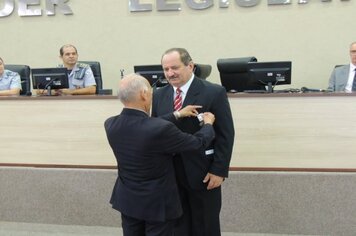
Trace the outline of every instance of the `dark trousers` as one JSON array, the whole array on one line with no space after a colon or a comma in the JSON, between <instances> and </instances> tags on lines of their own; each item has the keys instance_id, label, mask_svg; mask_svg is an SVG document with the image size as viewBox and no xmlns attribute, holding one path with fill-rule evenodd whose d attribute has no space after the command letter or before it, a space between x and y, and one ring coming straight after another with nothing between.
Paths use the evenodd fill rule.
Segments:
<instances>
[{"instance_id":1,"label":"dark trousers","mask_svg":"<svg viewBox=\"0 0 356 236\"><path fill-rule=\"evenodd\" d=\"M141 220L127 216L123 214L121 214L123 233L124 236L173 236L173 229L175 221L173 220L162 222L157 222L147 221Z\"/></svg>"},{"instance_id":2,"label":"dark trousers","mask_svg":"<svg viewBox=\"0 0 356 236\"><path fill-rule=\"evenodd\" d=\"M174 236L221 236L220 223L219 217L222 203L221 196L221 187L210 190L202 189L204 190L198 190L190 188L183 170L178 168L181 167L181 160L175 163L178 186L183 211L183 215L176 221L174 232Z\"/></svg>"}]
</instances>

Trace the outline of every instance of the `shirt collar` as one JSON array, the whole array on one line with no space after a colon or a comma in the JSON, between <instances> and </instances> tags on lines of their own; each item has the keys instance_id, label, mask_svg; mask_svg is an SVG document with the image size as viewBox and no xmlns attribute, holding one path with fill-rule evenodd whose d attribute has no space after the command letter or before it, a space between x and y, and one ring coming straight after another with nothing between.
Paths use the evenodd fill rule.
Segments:
<instances>
[{"instance_id":1,"label":"shirt collar","mask_svg":"<svg viewBox=\"0 0 356 236\"><path fill-rule=\"evenodd\" d=\"M192 74L191 78L182 86L180 88L183 94L187 94L187 92L190 86L193 81L194 77L194 74ZM174 93L176 93L177 87L173 87L174 91Z\"/></svg>"},{"instance_id":2,"label":"shirt collar","mask_svg":"<svg viewBox=\"0 0 356 236\"><path fill-rule=\"evenodd\" d=\"M354 64L350 63L350 71L355 71L356 67Z\"/></svg>"}]
</instances>

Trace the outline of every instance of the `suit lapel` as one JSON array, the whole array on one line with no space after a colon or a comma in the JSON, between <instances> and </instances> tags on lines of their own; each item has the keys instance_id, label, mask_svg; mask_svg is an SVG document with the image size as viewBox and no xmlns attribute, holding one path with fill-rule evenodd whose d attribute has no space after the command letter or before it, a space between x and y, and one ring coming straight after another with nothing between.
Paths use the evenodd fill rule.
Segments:
<instances>
[{"instance_id":1,"label":"suit lapel","mask_svg":"<svg viewBox=\"0 0 356 236\"><path fill-rule=\"evenodd\" d=\"M342 71L340 72L342 72L342 76L340 76L340 82L343 87L346 87L349 75L350 66L349 65L345 67L344 67Z\"/></svg>"},{"instance_id":2,"label":"suit lapel","mask_svg":"<svg viewBox=\"0 0 356 236\"><path fill-rule=\"evenodd\" d=\"M186 105L191 105L196 104L196 102L200 93L201 89L203 86L202 82L196 77L194 77L193 81L188 90L185 98L183 103L183 107L188 106Z\"/></svg>"},{"instance_id":3,"label":"suit lapel","mask_svg":"<svg viewBox=\"0 0 356 236\"><path fill-rule=\"evenodd\" d=\"M165 89L162 97L163 97L164 101L163 99L164 102L160 103L160 106L164 106L163 107L162 109L168 113L172 112L174 111L173 104L174 101L173 96L174 91L172 86L170 85L161 89Z\"/></svg>"}]
</instances>

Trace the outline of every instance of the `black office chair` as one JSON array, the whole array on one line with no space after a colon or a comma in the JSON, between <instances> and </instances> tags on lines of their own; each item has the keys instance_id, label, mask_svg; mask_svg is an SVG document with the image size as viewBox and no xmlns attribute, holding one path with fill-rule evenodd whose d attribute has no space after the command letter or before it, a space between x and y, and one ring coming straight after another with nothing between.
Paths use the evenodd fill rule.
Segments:
<instances>
[{"instance_id":1,"label":"black office chair","mask_svg":"<svg viewBox=\"0 0 356 236\"><path fill-rule=\"evenodd\" d=\"M94 77L96 82L96 94L99 94L99 90L102 90L103 88L103 83L102 79L100 63L97 61L78 61L78 63L81 63L88 64L91 68L93 72Z\"/></svg>"},{"instance_id":2,"label":"black office chair","mask_svg":"<svg viewBox=\"0 0 356 236\"><path fill-rule=\"evenodd\" d=\"M30 77L31 71L30 67L27 65L21 65L9 64L5 64L5 69L15 72L17 72L20 76L21 80L21 84L22 90L20 91L20 95L26 96L30 96L32 95L31 90L31 81Z\"/></svg>"},{"instance_id":3,"label":"black office chair","mask_svg":"<svg viewBox=\"0 0 356 236\"><path fill-rule=\"evenodd\" d=\"M218 59L217 64L218 69L220 74L220 78L221 84L225 88L227 92L243 92L247 90L265 90L265 87L261 85L251 84L250 79L249 81L248 64L250 62L257 62L257 58L252 56L250 57L232 58Z\"/></svg>"},{"instance_id":4,"label":"black office chair","mask_svg":"<svg viewBox=\"0 0 356 236\"><path fill-rule=\"evenodd\" d=\"M202 79L207 79L211 73L212 69L212 66L207 64L195 64L194 70L194 74L198 77Z\"/></svg>"}]
</instances>

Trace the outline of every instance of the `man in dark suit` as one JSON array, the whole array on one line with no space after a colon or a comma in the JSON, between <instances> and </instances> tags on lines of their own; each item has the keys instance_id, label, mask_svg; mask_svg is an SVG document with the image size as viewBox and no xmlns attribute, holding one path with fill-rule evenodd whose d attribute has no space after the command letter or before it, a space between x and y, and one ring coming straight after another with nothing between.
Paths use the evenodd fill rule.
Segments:
<instances>
[{"instance_id":1,"label":"man in dark suit","mask_svg":"<svg viewBox=\"0 0 356 236\"><path fill-rule=\"evenodd\" d=\"M187 50L180 48L173 48L166 51L163 55L161 61L165 76L169 83L169 85L155 91L153 99L152 116L160 117L175 123L180 130L190 133L194 133L201 129L200 123L197 114L204 112L212 112L216 118L214 125L216 136L211 146L203 151L181 151L173 161L176 172L178 185L183 208L183 215L178 221L175 231L176 235L193 236L221 236L219 217L221 206L221 184L228 173L234 139L234 129L231 111L225 90L222 86L214 84L196 77L193 72L194 64ZM182 97L183 109L174 111L174 103L180 95ZM181 112L185 114L188 107L191 108L191 117L182 117ZM194 106L188 105L200 105L201 109Z\"/></svg>"},{"instance_id":2,"label":"man in dark suit","mask_svg":"<svg viewBox=\"0 0 356 236\"><path fill-rule=\"evenodd\" d=\"M181 132L173 123L157 118L149 117L151 107L152 95L152 89L146 79L136 74L132 74L123 78L120 82L118 92L118 97L125 106L121 114L110 118L105 121L105 128L108 140L117 160L118 166L118 177L113 190L111 201L113 208L121 212L123 232L125 236L169 236L173 235L174 220L178 218L182 213L176 182L172 159L174 153L182 151L202 150L206 148L213 139L215 134L212 125L215 119L213 113L204 113L203 122L203 127L193 135Z\"/></svg>"}]
</instances>

